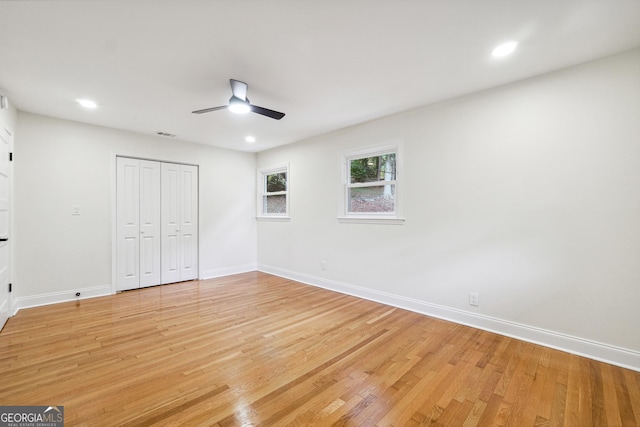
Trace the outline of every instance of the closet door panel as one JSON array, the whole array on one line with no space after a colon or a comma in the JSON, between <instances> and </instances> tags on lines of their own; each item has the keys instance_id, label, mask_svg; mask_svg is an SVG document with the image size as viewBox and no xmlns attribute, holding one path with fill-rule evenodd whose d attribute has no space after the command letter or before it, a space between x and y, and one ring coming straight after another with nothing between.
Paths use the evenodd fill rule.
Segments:
<instances>
[{"instance_id":1,"label":"closet door panel","mask_svg":"<svg viewBox=\"0 0 640 427\"><path fill-rule=\"evenodd\" d=\"M152 161L140 161L140 198L139 202L140 208L140 287L159 285L161 282L161 236L160 175L161 163Z\"/></svg>"},{"instance_id":2,"label":"closet door panel","mask_svg":"<svg viewBox=\"0 0 640 427\"><path fill-rule=\"evenodd\" d=\"M117 269L116 287L118 291L139 288L139 236L140 232L139 211L139 161L134 159L117 158L117 181L116 186L117 198L116 229L117 241L116 245L117 263Z\"/></svg>"},{"instance_id":3,"label":"closet door panel","mask_svg":"<svg viewBox=\"0 0 640 427\"><path fill-rule=\"evenodd\" d=\"M181 281L180 273L181 269L181 265L180 240L181 240L179 219L180 217L180 198L179 194L180 190L180 165L168 163L162 163L162 175L161 179L162 205L161 214L162 228L161 232L162 238L162 268L161 283L163 284Z\"/></svg>"},{"instance_id":4,"label":"closet door panel","mask_svg":"<svg viewBox=\"0 0 640 427\"><path fill-rule=\"evenodd\" d=\"M181 280L191 280L197 278L197 263L195 254L193 250L193 241L195 237L191 235L183 235L182 238L181 270Z\"/></svg>"},{"instance_id":5,"label":"closet door panel","mask_svg":"<svg viewBox=\"0 0 640 427\"><path fill-rule=\"evenodd\" d=\"M181 196L180 207L181 253L181 280L192 280L198 278L198 174L197 166L181 165L180 178L180 198Z\"/></svg>"},{"instance_id":6,"label":"closet door panel","mask_svg":"<svg viewBox=\"0 0 640 427\"><path fill-rule=\"evenodd\" d=\"M165 256L163 259L163 269L167 271L171 275L175 276L176 279L179 280L179 266L180 262L179 245L178 236L174 234L166 237L163 243L166 249Z\"/></svg>"},{"instance_id":7,"label":"closet door panel","mask_svg":"<svg viewBox=\"0 0 640 427\"><path fill-rule=\"evenodd\" d=\"M139 269L138 260L138 239L130 237L124 239L123 250L123 256L125 260L123 274L124 278L132 283L131 287L126 289L131 289L139 287L138 280L138 273Z\"/></svg>"}]
</instances>

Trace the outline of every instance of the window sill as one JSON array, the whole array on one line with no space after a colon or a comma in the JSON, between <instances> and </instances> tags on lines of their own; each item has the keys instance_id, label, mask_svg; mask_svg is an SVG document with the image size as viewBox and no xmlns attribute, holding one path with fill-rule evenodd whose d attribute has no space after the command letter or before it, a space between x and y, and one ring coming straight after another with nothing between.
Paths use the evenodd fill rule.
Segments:
<instances>
[{"instance_id":1,"label":"window sill","mask_svg":"<svg viewBox=\"0 0 640 427\"><path fill-rule=\"evenodd\" d=\"M257 216L255 220L262 221L285 222L289 222L291 218L288 216Z\"/></svg>"},{"instance_id":2,"label":"window sill","mask_svg":"<svg viewBox=\"0 0 640 427\"><path fill-rule=\"evenodd\" d=\"M339 223L349 223L372 224L402 225L404 224L405 220L404 218L394 217L372 217L352 216L347 217L337 217Z\"/></svg>"}]
</instances>

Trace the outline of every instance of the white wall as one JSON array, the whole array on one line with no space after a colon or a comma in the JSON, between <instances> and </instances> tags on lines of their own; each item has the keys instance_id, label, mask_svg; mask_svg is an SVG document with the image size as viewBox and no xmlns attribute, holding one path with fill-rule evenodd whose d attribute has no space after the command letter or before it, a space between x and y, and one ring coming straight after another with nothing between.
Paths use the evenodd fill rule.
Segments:
<instances>
[{"instance_id":1,"label":"white wall","mask_svg":"<svg viewBox=\"0 0 640 427\"><path fill-rule=\"evenodd\" d=\"M290 161L291 222L260 222L258 226L258 268L318 285L382 301L583 354L640 370L640 190L640 49L623 54L491 90L414 110L258 154L258 168ZM336 220L340 190L340 154L344 150L385 144L398 140L404 143L404 170L400 171L405 193L405 225L341 224ZM480 307L468 305L469 292L480 293ZM320 270L320 259L327 259L327 271Z\"/></svg>"},{"instance_id":2,"label":"white wall","mask_svg":"<svg viewBox=\"0 0 640 427\"><path fill-rule=\"evenodd\" d=\"M15 141L15 196L14 200L15 236L14 304L17 308L72 299L77 290L86 296L110 293L114 279L112 275L112 229L116 154L199 165L200 181L200 270L203 278L256 269L255 180L255 155L139 134L19 112ZM72 205L80 205L81 216L72 216Z\"/></svg>"}]
</instances>

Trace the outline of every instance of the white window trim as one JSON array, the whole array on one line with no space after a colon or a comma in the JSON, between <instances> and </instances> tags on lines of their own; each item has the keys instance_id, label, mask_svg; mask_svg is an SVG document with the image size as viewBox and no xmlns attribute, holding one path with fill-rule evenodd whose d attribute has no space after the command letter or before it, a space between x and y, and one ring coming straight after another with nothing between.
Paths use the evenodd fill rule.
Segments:
<instances>
[{"instance_id":1,"label":"white window trim","mask_svg":"<svg viewBox=\"0 0 640 427\"><path fill-rule=\"evenodd\" d=\"M388 224L399 225L404 224L405 220L403 214L403 191L401 177L403 173L402 155L403 147L403 143L399 141L392 144L381 146L371 147L342 153L340 157L342 176L341 183L338 222L343 223L378 224ZM357 158L370 157L391 153L392 152L396 153L396 179L392 182L395 186L395 212L391 213L348 213L348 201L350 174L350 161ZM373 186L386 181L379 181L377 182L367 183L362 186Z\"/></svg>"},{"instance_id":2,"label":"white window trim","mask_svg":"<svg viewBox=\"0 0 640 427\"><path fill-rule=\"evenodd\" d=\"M290 221L290 172L289 163L288 163L277 166L259 169L257 175L257 206L257 212L256 219L262 221ZM286 195L286 209L284 214L272 214L263 212L263 196L265 196L265 180L267 175L268 175L285 172L287 177L287 186L285 191L269 193L269 195Z\"/></svg>"}]
</instances>

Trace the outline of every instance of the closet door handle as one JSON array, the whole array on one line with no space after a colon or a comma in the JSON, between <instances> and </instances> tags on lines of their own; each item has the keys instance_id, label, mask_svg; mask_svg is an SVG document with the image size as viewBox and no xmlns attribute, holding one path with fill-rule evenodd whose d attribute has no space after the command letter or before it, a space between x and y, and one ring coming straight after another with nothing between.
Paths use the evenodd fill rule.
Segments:
<instances>
[{"instance_id":1,"label":"closet door handle","mask_svg":"<svg viewBox=\"0 0 640 427\"><path fill-rule=\"evenodd\" d=\"M2 237L1 239L0 237L0 242L7 242L9 240L8 237Z\"/></svg>"}]
</instances>

